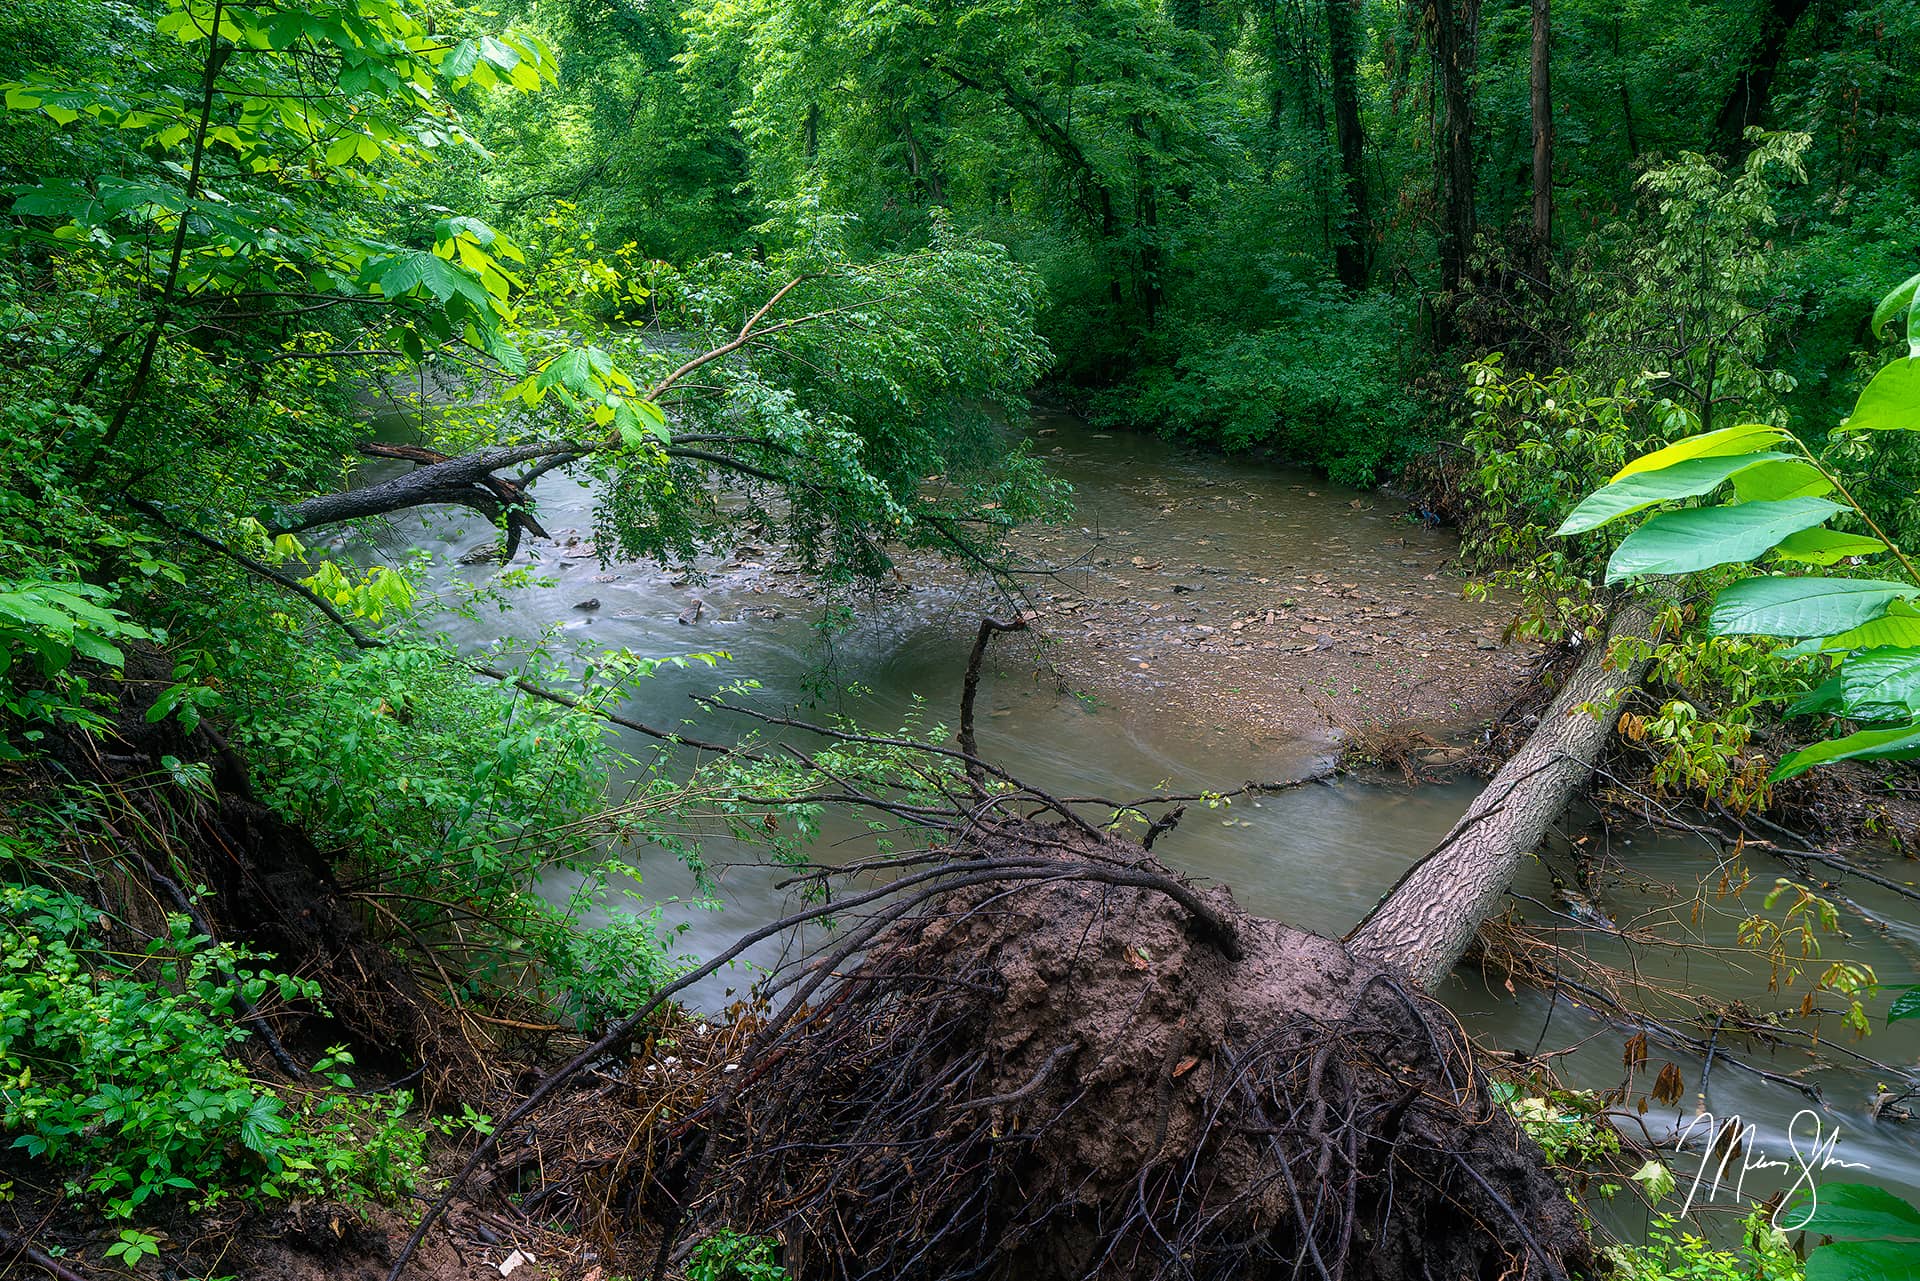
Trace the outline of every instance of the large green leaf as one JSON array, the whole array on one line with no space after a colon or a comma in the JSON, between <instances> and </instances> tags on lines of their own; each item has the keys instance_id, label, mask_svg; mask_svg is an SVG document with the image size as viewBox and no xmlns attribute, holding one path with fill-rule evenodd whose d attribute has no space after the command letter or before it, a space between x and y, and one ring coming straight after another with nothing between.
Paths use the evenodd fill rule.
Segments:
<instances>
[{"instance_id":1,"label":"large green leaf","mask_svg":"<svg viewBox=\"0 0 1920 1281\"><path fill-rule=\"evenodd\" d=\"M1830 1183L1821 1185L1812 1199L1812 1212L1810 1217L1791 1208L1785 1218L1788 1223L1802 1220L1806 1230L1825 1236L1878 1239L1909 1238L1920 1240L1920 1210L1882 1187L1851 1183Z\"/></svg>"},{"instance_id":2,"label":"large green leaf","mask_svg":"<svg viewBox=\"0 0 1920 1281\"><path fill-rule=\"evenodd\" d=\"M1797 458L1787 458L1779 462L1768 461L1736 472L1732 477L1734 492L1741 501L1775 501L1796 497L1825 495L1835 488L1834 483L1821 469L1810 462Z\"/></svg>"},{"instance_id":3,"label":"large green leaf","mask_svg":"<svg viewBox=\"0 0 1920 1281\"><path fill-rule=\"evenodd\" d=\"M1788 717L1828 713L1838 713L1844 708L1845 679L1838 675L1834 675L1789 705L1785 713Z\"/></svg>"},{"instance_id":4,"label":"large green leaf","mask_svg":"<svg viewBox=\"0 0 1920 1281\"><path fill-rule=\"evenodd\" d=\"M1893 601L1920 596L1920 586L1878 580L1813 577L1762 577L1737 582L1719 593L1711 614L1712 631L1720 635L1763 635L1785 637L1825 637L1857 627L1879 616Z\"/></svg>"},{"instance_id":5,"label":"large green leaf","mask_svg":"<svg viewBox=\"0 0 1920 1281\"><path fill-rule=\"evenodd\" d=\"M1843 426L1849 431L1896 430L1920 430L1920 359L1897 359L1880 370L1859 397L1853 413Z\"/></svg>"},{"instance_id":6,"label":"large green leaf","mask_svg":"<svg viewBox=\"0 0 1920 1281\"><path fill-rule=\"evenodd\" d=\"M1913 1019L1920 1018L1920 986L1910 986L1901 991L1890 1006L1886 1019L1888 1024Z\"/></svg>"},{"instance_id":7,"label":"large green leaf","mask_svg":"<svg viewBox=\"0 0 1920 1281\"><path fill-rule=\"evenodd\" d=\"M1791 778L1816 766L1852 759L1871 760L1881 759L1898 760L1920 757L1920 721L1905 725L1881 729L1863 730L1837 739L1820 742L1785 756L1771 773L1770 780L1776 782Z\"/></svg>"},{"instance_id":8,"label":"large green leaf","mask_svg":"<svg viewBox=\"0 0 1920 1281\"><path fill-rule=\"evenodd\" d=\"M1887 294L1876 307L1872 317L1872 332L1875 338L1882 337L1886 324L1896 315L1906 311L1906 332L1911 357L1920 357L1920 295L1920 274L1915 274Z\"/></svg>"},{"instance_id":9,"label":"large green leaf","mask_svg":"<svg viewBox=\"0 0 1920 1281\"><path fill-rule=\"evenodd\" d=\"M1813 528L1796 533L1785 539L1774 549L1775 556L1782 560L1824 566L1852 557L1873 555L1885 550L1887 545L1877 538L1823 528Z\"/></svg>"},{"instance_id":10,"label":"large green leaf","mask_svg":"<svg viewBox=\"0 0 1920 1281\"><path fill-rule=\"evenodd\" d=\"M1588 496L1572 511L1556 532L1560 536L1584 532L1663 501L1708 494L1737 472L1771 461L1794 461L1787 454L1769 453L1724 456L1689 460L1652 472L1636 473L1608 485Z\"/></svg>"},{"instance_id":11,"label":"large green leaf","mask_svg":"<svg viewBox=\"0 0 1920 1281\"><path fill-rule=\"evenodd\" d=\"M1920 710L1920 648L1883 647L1865 651L1849 657L1842 666L1841 676L1845 710L1856 719L1885 720Z\"/></svg>"},{"instance_id":12,"label":"large green leaf","mask_svg":"<svg viewBox=\"0 0 1920 1281\"><path fill-rule=\"evenodd\" d=\"M1660 514L1645 522L1621 543L1608 563L1607 582L1612 583L1647 574L1679 574L1757 558L1792 533L1812 528L1845 508L1824 498L1805 497L1777 502L1762 502L1688 509Z\"/></svg>"},{"instance_id":13,"label":"large green leaf","mask_svg":"<svg viewBox=\"0 0 1920 1281\"><path fill-rule=\"evenodd\" d=\"M1920 611L1905 601L1894 601L1884 615L1849 630L1823 638L1817 638L1783 652L1783 656L1794 657L1820 652L1835 653L1886 646L1920 647Z\"/></svg>"},{"instance_id":14,"label":"large green leaf","mask_svg":"<svg viewBox=\"0 0 1920 1281\"><path fill-rule=\"evenodd\" d=\"M1611 478L1616 482L1630 475L1659 470L1691 459L1750 454L1762 450L1786 438L1784 429L1760 424L1744 424L1689 437L1631 461Z\"/></svg>"},{"instance_id":15,"label":"large green leaf","mask_svg":"<svg viewBox=\"0 0 1920 1281\"><path fill-rule=\"evenodd\" d=\"M1920 1281L1920 1246L1894 1242L1837 1242L1812 1251L1807 1259L1805 1281Z\"/></svg>"}]
</instances>

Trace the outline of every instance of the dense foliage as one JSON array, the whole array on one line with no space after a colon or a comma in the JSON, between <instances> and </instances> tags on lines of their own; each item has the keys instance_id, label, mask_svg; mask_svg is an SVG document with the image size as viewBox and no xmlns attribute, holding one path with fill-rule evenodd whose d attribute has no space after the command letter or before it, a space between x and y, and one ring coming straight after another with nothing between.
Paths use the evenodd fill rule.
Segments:
<instances>
[{"instance_id":1,"label":"dense foliage","mask_svg":"<svg viewBox=\"0 0 1920 1281\"><path fill-rule=\"evenodd\" d=\"M1464 531L1468 560L1521 601L1517 631L1547 644L1597 639L1626 584L1654 584L1651 691L1617 721L1656 791L1747 814L1814 764L1920 758L1920 581L1902 548L1920 527L1920 328L1913 247L1920 239L1920 8L1895 0L1396 2L1392 0L683 0L18 0L0 12L0 1023L0 1120L21 1156L117 1224L168 1201L403 1198L422 1180L428 1129L407 1093L353 1095L344 1051L270 1081L271 1015L323 1007L315 981L210 930L182 831L218 809L217 770L303 833L382 954L398 955L483 1063L490 1028L591 1030L623 1017L682 970L675 934L644 910L589 929L581 921L664 855L710 887L688 816L792 858L819 814L811 792L874 787L931 813L961 767L920 761L903 737L703 763L614 740L607 720L671 741L643 715L660 664L725 662L574 645L558 634L463 652L444 636L448 616L506 608L537 576L514 557L544 534L534 482L560 472L592 488L599 555L678 567L758 538L831 587L883 583L904 550L937 552L1005 578L997 536L1070 505L1018 429L1037 389L1101 424L1313 468L1354 487L1399 481ZM506 568L463 598L435 598L424 562L368 553L384 521L450 504L486 520ZM1794 1274L1773 1236L1727 1255L1669 1224L1616 1260L1633 1277ZM1900 1208L1869 1200L1807 1274L1908 1248ZM772 1239L717 1232L689 1257L690 1276L784 1277ZM1834 959L1824 979L1860 1030L1874 974ZM407 440L374 439L374 398L407 410ZM167 748L149 761L102 749L143 727ZM130 1226L113 1256L131 1267L159 1248Z\"/></svg>"}]
</instances>

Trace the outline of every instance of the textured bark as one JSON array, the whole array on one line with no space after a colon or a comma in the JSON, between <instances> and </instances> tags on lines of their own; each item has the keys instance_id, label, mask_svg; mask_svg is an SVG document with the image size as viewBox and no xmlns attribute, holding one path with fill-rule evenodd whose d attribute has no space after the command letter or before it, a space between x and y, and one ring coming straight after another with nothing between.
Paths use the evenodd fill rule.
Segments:
<instances>
[{"instance_id":1,"label":"textured bark","mask_svg":"<svg viewBox=\"0 0 1920 1281\"><path fill-rule=\"evenodd\" d=\"M1530 82L1532 125L1532 227L1537 269L1543 276L1551 253L1552 233L1552 181L1554 138L1551 83L1551 0L1532 0L1532 36Z\"/></svg>"},{"instance_id":2,"label":"textured bark","mask_svg":"<svg viewBox=\"0 0 1920 1281\"><path fill-rule=\"evenodd\" d=\"M1617 672L1606 665L1607 641L1590 648L1523 748L1502 767L1447 836L1392 888L1346 939L1356 956L1394 967L1425 988L1444 978L1462 956L1483 921L1499 906L1517 872L1592 772L1594 763L1612 728L1611 717L1596 719L1582 705L1604 702L1612 689L1637 683L1645 669L1644 661ZM1647 634L1651 616L1637 605L1627 605L1616 615L1607 638Z\"/></svg>"},{"instance_id":3,"label":"textured bark","mask_svg":"<svg viewBox=\"0 0 1920 1281\"><path fill-rule=\"evenodd\" d=\"M1325 9L1329 37L1330 81L1336 139L1340 154L1344 199L1334 250L1336 275L1343 285L1356 290L1365 286L1368 272L1369 196L1364 165L1364 137L1359 108L1358 69L1361 42L1358 0L1326 0Z\"/></svg>"},{"instance_id":4,"label":"textured bark","mask_svg":"<svg viewBox=\"0 0 1920 1281\"><path fill-rule=\"evenodd\" d=\"M1748 52L1736 70L1734 82L1715 122L1716 139L1723 154L1732 157L1743 156L1747 148L1743 130L1761 123L1770 102L1772 89L1790 33L1810 7L1810 0L1765 0L1760 12L1758 29Z\"/></svg>"}]
</instances>

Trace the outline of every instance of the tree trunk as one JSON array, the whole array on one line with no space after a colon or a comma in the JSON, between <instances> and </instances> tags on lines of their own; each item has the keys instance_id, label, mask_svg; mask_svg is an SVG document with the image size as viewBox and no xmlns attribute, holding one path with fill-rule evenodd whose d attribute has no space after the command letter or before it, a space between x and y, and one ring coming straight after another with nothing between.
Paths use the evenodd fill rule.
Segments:
<instances>
[{"instance_id":1,"label":"tree trunk","mask_svg":"<svg viewBox=\"0 0 1920 1281\"><path fill-rule=\"evenodd\" d=\"M1431 44L1439 90L1437 108L1441 112L1437 175L1442 222L1440 240L1440 297L1436 302L1436 345L1446 347L1456 338L1451 320L1464 282L1476 228L1475 175L1472 132L1473 84L1478 18L1478 0L1434 0Z\"/></svg>"},{"instance_id":2,"label":"tree trunk","mask_svg":"<svg viewBox=\"0 0 1920 1281\"><path fill-rule=\"evenodd\" d=\"M1715 123L1716 140L1722 153L1732 158L1744 155L1747 149L1743 131L1748 127L1762 123L1789 34L1810 6L1810 0L1764 0L1757 31L1747 54L1736 70L1733 84Z\"/></svg>"},{"instance_id":3,"label":"tree trunk","mask_svg":"<svg viewBox=\"0 0 1920 1281\"><path fill-rule=\"evenodd\" d=\"M1483 921L1497 909L1521 866L1591 773L1594 763L1612 728L1612 716L1599 720L1582 708L1589 703L1605 704L1612 690L1637 683L1645 669L1644 660L1617 672L1606 666L1606 651L1615 636L1646 636L1652 620L1645 609L1630 603L1616 614L1606 640L1589 649L1524 746L1498 772L1446 837L1402 878L1346 939L1356 956L1395 967L1426 988L1445 978L1463 954Z\"/></svg>"},{"instance_id":4,"label":"tree trunk","mask_svg":"<svg viewBox=\"0 0 1920 1281\"><path fill-rule=\"evenodd\" d=\"M1364 139L1359 108L1358 69L1361 43L1357 0L1326 0L1325 9L1329 35L1330 79L1336 137L1343 173L1343 196L1334 253L1336 275L1342 284L1355 291L1365 286L1368 272L1369 197L1364 166Z\"/></svg>"},{"instance_id":5,"label":"tree trunk","mask_svg":"<svg viewBox=\"0 0 1920 1281\"><path fill-rule=\"evenodd\" d=\"M1544 283L1551 253L1552 235L1552 183L1554 132L1551 80L1551 0L1532 0L1532 38L1530 84L1532 127L1532 228L1536 269Z\"/></svg>"}]
</instances>

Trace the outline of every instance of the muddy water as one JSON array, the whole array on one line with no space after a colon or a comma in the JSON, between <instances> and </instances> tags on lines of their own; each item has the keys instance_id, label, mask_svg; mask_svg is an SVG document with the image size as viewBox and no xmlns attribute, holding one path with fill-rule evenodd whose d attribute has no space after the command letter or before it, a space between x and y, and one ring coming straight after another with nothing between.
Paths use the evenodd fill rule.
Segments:
<instances>
[{"instance_id":1,"label":"muddy water","mask_svg":"<svg viewBox=\"0 0 1920 1281\"><path fill-rule=\"evenodd\" d=\"M1064 570L1037 590L1047 642L1003 641L980 696L981 748L1017 775L1058 793L1126 798L1298 777L1324 758L1342 728L1415 718L1463 730L1522 679L1531 656L1501 641L1499 608L1460 602L1449 537L1410 519L1404 505L1271 468L1195 459L1149 438L1095 434L1066 418L1039 417L1031 427L1035 446L1077 490L1077 519L1020 546L1033 561ZM726 650L722 670L662 671L625 710L657 726L696 716L688 732L723 741L747 725L698 710L688 697L740 678L759 682L756 705L817 718L838 711L883 731L908 721L951 722L967 646L982 611L1007 605L935 568L906 566L906 579L879 596L847 599L855 620L828 640L816 626L822 602L767 549L748 544L688 582L651 566L601 566L591 549L592 496L561 478L545 479L538 494L543 520L563 544L533 549L534 568L556 584L521 593L512 612L449 626L461 644L477 647L557 625L571 639L656 655ZM1341 779L1215 810L1196 807L1156 852L1189 874L1227 885L1250 910L1324 932L1344 932L1459 815L1475 788L1470 782L1414 788ZM1744 999L1757 1010L1797 1006L1803 987L1770 993L1764 965L1730 951L1739 917L1761 897L1709 904L1697 922L1668 886L1691 887L1714 866L1703 846L1652 834L1614 834L1610 854L1633 872L1600 903L1568 913L1539 868L1521 886L1529 921L1567 927L1562 941L1676 987ZM1718 1058L1706 1083L1706 1106L1758 1125L1757 1149L1798 1169L1787 1127L1801 1108L1814 1107L1828 1135L1841 1127L1836 1157L1867 1167L1825 1171L1920 1192L1913 1128L1869 1116L1876 1082L1898 1089L1920 1051L1911 1023L1856 1044L1830 1019L1826 1035L1885 1064L1813 1071L1805 1047L1723 1046L1744 1060L1822 1090L1824 1106ZM1564 1079L1601 1089L1622 1083L1621 1032L1565 999L1503 990L1464 970L1443 993L1478 1038L1520 1054L1576 1048L1552 1060ZM695 907L690 876L664 856L642 862L647 892L683 930L689 955L710 955L784 906L772 875L708 832L725 906ZM1826 952L1873 964L1885 982L1913 981L1920 929L1848 918L1848 939L1825 939ZM474 516L452 512L394 531L395 543L440 554L439 578L486 582L492 569L451 564L492 532ZM1648 1073L1674 1061L1686 1082L1681 1105L1645 1117L1658 1137L1699 1104L1702 1061L1654 1036ZM782 954L772 943L692 995L717 1008ZM1627 947L1605 917L1620 926L1653 923L1719 951ZM853 819L830 819L820 856L852 857L868 839ZM1890 894L1850 886L1856 904L1883 922L1913 915ZM1792 1180L1764 1168L1746 1178L1756 1195ZM1759 858L1754 872L1765 883L1780 871ZM1797 1147L1810 1151L1811 1126L1802 1118ZM698 598L698 621L679 622Z\"/></svg>"}]
</instances>

